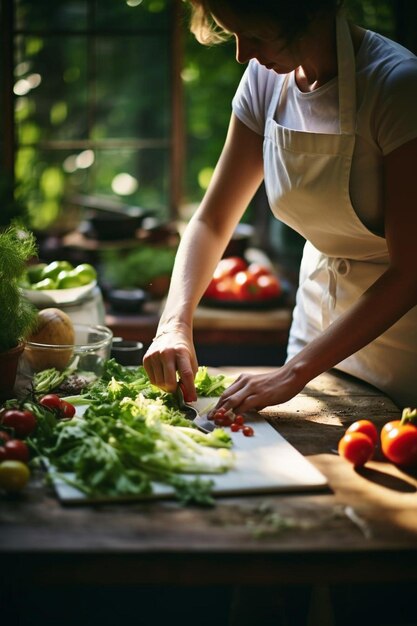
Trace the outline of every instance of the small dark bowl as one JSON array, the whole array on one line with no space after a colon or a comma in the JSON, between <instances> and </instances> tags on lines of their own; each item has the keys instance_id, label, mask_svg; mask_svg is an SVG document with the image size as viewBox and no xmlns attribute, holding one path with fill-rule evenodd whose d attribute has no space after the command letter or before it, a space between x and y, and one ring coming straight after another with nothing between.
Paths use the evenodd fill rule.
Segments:
<instances>
[{"instance_id":1,"label":"small dark bowl","mask_svg":"<svg viewBox=\"0 0 417 626\"><path fill-rule=\"evenodd\" d=\"M110 356L116 360L120 364L126 366L137 366L141 365L144 345L140 341L126 340L118 337L113 339Z\"/></svg>"},{"instance_id":2,"label":"small dark bowl","mask_svg":"<svg viewBox=\"0 0 417 626\"><path fill-rule=\"evenodd\" d=\"M144 304L149 298L148 294L142 289L133 288L131 289L109 289L106 296L108 302L114 312L127 313L138 313L141 311Z\"/></svg>"},{"instance_id":3,"label":"small dark bowl","mask_svg":"<svg viewBox=\"0 0 417 626\"><path fill-rule=\"evenodd\" d=\"M251 239L254 233L254 228L251 224L239 223L236 228L227 246L223 255L223 258L231 257L233 256L244 257L247 249L251 243Z\"/></svg>"}]
</instances>

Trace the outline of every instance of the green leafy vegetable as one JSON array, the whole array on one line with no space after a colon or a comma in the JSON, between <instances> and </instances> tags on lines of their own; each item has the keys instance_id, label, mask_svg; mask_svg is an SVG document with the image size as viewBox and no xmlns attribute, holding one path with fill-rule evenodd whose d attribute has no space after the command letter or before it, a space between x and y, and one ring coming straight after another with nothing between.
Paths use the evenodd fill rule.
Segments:
<instances>
[{"instance_id":1,"label":"green leafy vegetable","mask_svg":"<svg viewBox=\"0 0 417 626\"><path fill-rule=\"evenodd\" d=\"M195 385L198 396L209 397L217 397L221 395L234 379L232 376L226 376L222 374L210 375L206 366L200 366L195 377Z\"/></svg>"},{"instance_id":2,"label":"green leafy vegetable","mask_svg":"<svg viewBox=\"0 0 417 626\"><path fill-rule=\"evenodd\" d=\"M79 357L77 356L71 360L67 367L62 372L55 368L49 368L41 371L35 374L32 381L33 389L36 394L45 394L57 388L61 384L72 374L76 371L78 365Z\"/></svg>"},{"instance_id":3,"label":"green leafy vegetable","mask_svg":"<svg viewBox=\"0 0 417 626\"><path fill-rule=\"evenodd\" d=\"M52 469L56 476L92 497L108 496L113 497L151 494L155 482L171 485L180 501L186 503L212 504L212 480L201 476L225 472L234 465L234 456L231 450L231 436L222 429L215 429L212 433L203 434L180 411L174 394L168 393L151 384L144 367L129 368L120 365L112 358L105 362L102 376L89 384L82 395L65 398L70 402L86 405L84 416L60 421L39 414L39 427L29 443ZM196 378L200 395L219 395L228 383L224 375L210 376L206 368L201 367ZM49 380L50 373L44 371L39 378ZM201 475L192 478L186 474Z\"/></svg>"}]
</instances>

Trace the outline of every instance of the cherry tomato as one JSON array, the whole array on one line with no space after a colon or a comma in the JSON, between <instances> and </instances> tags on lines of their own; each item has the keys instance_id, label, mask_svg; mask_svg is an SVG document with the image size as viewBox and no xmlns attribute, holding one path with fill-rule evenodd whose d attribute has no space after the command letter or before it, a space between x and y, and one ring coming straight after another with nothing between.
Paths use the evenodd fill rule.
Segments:
<instances>
[{"instance_id":1,"label":"cherry tomato","mask_svg":"<svg viewBox=\"0 0 417 626\"><path fill-rule=\"evenodd\" d=\"M61 400L60 410L65 418L72 418L75 414L76 410L75 406L65 400Z\"/></svg>"},{"instance_id":2,"label":"cherry tomato","mask_svg":"<svg viewBox=\"0 0 417 626\"><path fill-rule=\"evenodd\" d=\"M236 415L234 418L234 423L238 424L239 425L243 425L244 423L244 417L241 415Z\"/></svg>"},{"instance_id":3,"label":"cherry tomato","mask_svg":"<svg viewBox=\"0 0 417 626\"><path fill-rule=\"evenodd\" d=\"M280 296L282 292L282 287L278 277L271 275L262 275L257 278L257 285L260 292L260 297L263 299L272 298L276 298Z\"/></svg>"},{"instance_id":4,"label":"cherry tomato","mask_svg":"<svg viewBox=\"0 0 417 626\"><path fill-rule=\"evenodd\" d=\"M59 410L61 407L61 399L58 395L54 394L46 394L39 399L39 404L40 404L45 407L54 410Z\"/></svg>"},{"instance_id":5,"label":"cherry tomato","mask_svg":"<svg viewBox=\"0 0 417 626\"><path fill-rule=\"evenodd\" d=\"M236 297L234 290L234 281L232 276L226 276L214 283L213 293L212 297L219 299L235 299Z\"/></svg>"},{"instance_id":6,"label":"cherry tomato","mask_svg":"<svg viewBox=\"0 0 417 626\"><path fill-rule=\"evenodd\" d=\"M378 441L378 432L376 427L370 420L362 419L364 420L359 420L353 423L347 428L346 433L350 433L359 432L363 433L369 437L372 441L375 446Z\"/></svg>"},{"instance_id":7,"label":"cherry tomato","mask_svg":"<svg viewBox=\"0 0 417 626\"><path fill-rule=\"evenodd\" d=\"M231 426L232 422L232 418L228 415L224 413L215 413L214 418L215 424L219 426L227 427Z\"/></svg>"},{"instance_id":8,"label":"cherry tomato","mask_svg":"<svg viewBox=\"0 0 417 626\"><path fill-rule=\"evenodd\" d=\"M16 460L7 460L0 463L0 488L11 493L17 492L23 489L29 480L30 472L26 464Z\"/></svg>"},{"instance_id":9,"label":"cherry tomato","mask_svg":"<svg viewBox=\"0 0 417 626\"><path fill-rule=\"evenodd\" d=\"M374 451L374 446L373 442L369 436L361 432L346 433L340 440L338 446L338 451L340 455L355 466L361 466L371 459Z\"/></svg>"},{"instance_id":10,"label":"cherry tomato","mask_svg":"<svg viewBox=\"0 0 417 626\"><path fill-rule=\"evenodd\" d=\"M417 427L409 423L403 424L399 423L390 427L386 424L384 427L385 431L381 439L381 445L384 455L392 462L399 465L408 466L417 464Z\"/></svg>"},{"instance_id":11,"label":"cherry tomato","mask_svg":"<svg viewBox=\"0 0 417 626\"><path fill-rule=\"evenodd\" d=\"M3 441L3 443L4 443L10 440L11 438L9 434L5 431L0 430L0 447Z\"/></svg>"},{"instance_id":12,"label":"cherry tomato","mask_svg":"<svg viewBox=\"0 0 417 626\"><path fill-rule=\"evenodd\" d=\"M33 432L36 427L37 419L29 410L22 410L15 408L17 409L9 409L4 412L2 416L2 424L10 428L13 428L16 436L24 438Z\"/></svg>"},{"instance_id":13,"label":"cherry tomato","mask_svg":"<svg viewBox=\"0 0 417 626\"><path fill-rule=\"evenodd\" d=\"M237 432L243 429L243 425L239 424L240 423L233 422L230 426L232 432Z\"/></svg>"},{"instance_id":14,"label":"cherry tomato","mask_svg":"<svg viewBox=\"0 0 417 626\"><path fill-rule=\"evenodd\" d=\"M258 279L254 276L250 274L246 271L238 271L234 277L234 281L233 290L238 300L250 301L258 299L260 292L258 284Z\"/></svg>"},{"instance_id":15,"label":"cherry tomato","mask_svg":"<svg viewBox=\"0 0 417 626\"><path fill-rule=\"evenodd\" d=\"M235 275L238 271L246 270L248 263L241 257L225 257L220 260L217 265L213 274L213 278L216 280L223 278L227 276L231 276Z\"/></svg>"},{"instance_id":16,"label":"cherry tomato","mask_svg":"<svg viewBox=\"0 0 417 626\"><path fill-rule=\"evenodd\" d=\"M394 420L389 422L388 422L382 427L380 437L381 441L381 445L384 439L389 433L393 428L397 428L401 426L401 420Z\"/></svg>"},{"instance_id":17,"label":"cherry tomato","mask_svg":"<svg viewBox=\"0 0 417 626\"><path fill-rule=\"evenodd\" d=\"M247 426L243 426L242 432L246 437L253 436L254 434L254 430L251 426L245 425Z\"/></svg>"},{"instance_id":18,"label":"cherry tomato","mask_svg":"<svg viewBox=\"0 0 417 626\"><path fill-rule=\"evenodd\" d=\"M17 460L26 463L30 460L30 453L29 448L25 442L21 440L17 439L12 439L7 441L3 447L4 460Z\"/></svg>"}]
</instances>

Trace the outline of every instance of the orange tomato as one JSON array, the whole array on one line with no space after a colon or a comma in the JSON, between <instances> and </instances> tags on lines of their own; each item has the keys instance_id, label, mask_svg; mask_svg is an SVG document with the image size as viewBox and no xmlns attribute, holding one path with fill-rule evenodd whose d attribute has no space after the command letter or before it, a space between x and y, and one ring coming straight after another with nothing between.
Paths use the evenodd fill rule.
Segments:
<instances>
[{"instance_id":1,"label":"orange tomato","mask_svg":"<svg viewBox=\"0 0 417 626\"><path fill-rule=\"evenodd\" d=\"M346 433L340 440L338 446L339 455L341 456L351 463L356 467L362 466L373 457L374 447L373 442L369 436L361 432Z\"/></svg>"},{"instance_id":2,"label":"orange tomato","mask_svg":"<svg viewBox=\"0 0 417 626\"><path fill-rule=\"evenodd\" d=\"M363 419L354 422L347 428L346 433L350 433L359 432L363 433L370 437L374 445L376 445L378 441L378 431L376 427L370 420Z\"/></svg>"}]
</instances>

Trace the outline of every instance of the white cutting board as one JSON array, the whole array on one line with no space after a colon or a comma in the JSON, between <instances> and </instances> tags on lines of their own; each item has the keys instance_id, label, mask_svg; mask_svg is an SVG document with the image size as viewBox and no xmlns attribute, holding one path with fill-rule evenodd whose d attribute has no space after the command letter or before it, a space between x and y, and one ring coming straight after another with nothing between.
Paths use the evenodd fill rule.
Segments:
<instances>
[{"instance_id":1,"label":"white cutting board","mask_svg":"<svg viewBox=\"0 0 417 626\"><path fill-rule=\"evenodd\" d=\"M232 436L235 459L234 468L223 474L201 474L200 477L214 480L213 495L234 495L313 490L322 489L328 485L324 475L320 472L300 453L288 442L259 414L252 414L245 417L245 423L252 426L254 430L254 436L246 438L241 431L233 433L227 427L226 431ZM142 496L91 498L55 477L54 484L59 499L65 504L80 504L85 503L172 497L175 491L169 486L154 482L154 494ZM201 399L195 404L201 412L208 406L212 407L216 401L212 399ZM76 414L82 414L83 410L79 408Z\"/></svg>"}]
</instances>

